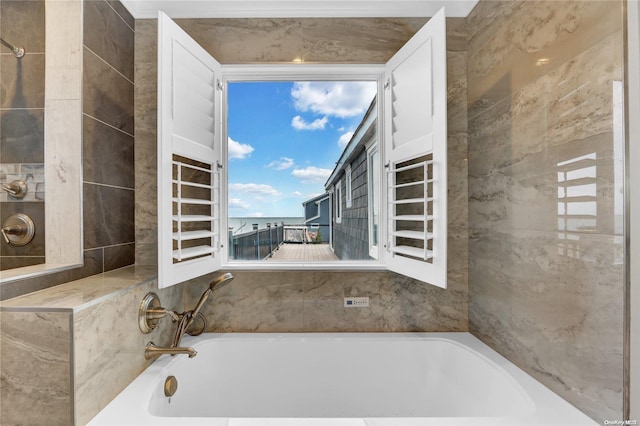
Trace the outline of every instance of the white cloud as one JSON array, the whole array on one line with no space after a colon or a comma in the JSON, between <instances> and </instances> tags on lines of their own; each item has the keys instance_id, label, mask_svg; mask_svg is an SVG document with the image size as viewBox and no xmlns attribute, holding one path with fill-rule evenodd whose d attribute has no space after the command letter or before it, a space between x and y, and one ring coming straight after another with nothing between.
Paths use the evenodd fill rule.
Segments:
<instances>
[{"instance_id":1,"label":"white cloud","mask_svg":"<svg viewBox=\"0 0 640 426\"><path fill-rule=\"evenodd\" d=\"M228 185L229 191L235 191L241 193L246 193L251 194L257 196L267 196L278 197L282 194L273 187L269 185L265 184L248 183L244 184L240 183L233 183Z\"/></svg>"},{"instance_id":2,"label":"white cloud","mask_svg":"<svg viewBox=\"0 0 640 426\"><path fill-rule=\"evenodd\" d=\"M310 111L328 116L334 116L344 118L350 117L364 113L370 104L377 92L376 82L295 82L291 92L296 109L303 111Z\"/></svg>"},{"instance_id":3,"label":"white cloud","mask_svg":"<svg viewBox=\"0 0 640 426\"><path fill-rule=\"evenodd\" d=\"M248 217L250 217L259 218L264 217L264 213L260 212L255 212L248 215Z\"/></svg>"},{"instance_id":4,"label":"white cloud","mask_svg":"<svg viewBox=\"0 0 640 426\"><path fill-rule=\"evenodd\" d=\"M294 164L294 160L290 158L286 157L282 157L278 160L273 161L267 165L267 167L276 169L277 170L285 170L291 168Z\"/></svg>"},{"instance_id":5,"label":"white cloud","mask_svg":"<svg viewBox=\"0 0 640 426\"><path fill-rule=\"evenodd\" d=\"M292 171L292 176L293 176L301 180L301 182L305 184L320 183L324 183L328 178L331 174L331 170L328 169L318 168L314 166L310 166L303 169L296 169Z\"/></svg>"},{"instance_id":6,"label":"white cloud","mask_svg":"<svg viewBox=\"0 0 640 426\"><path fill-rule=\"evenodd\" d=\"M231 208L243 209L247 209L251 206L245 202L238 198L233 198L229 200L228 207Z\"/></svg>"},{"instance_id":7,"label":"white cloud","mask_svg":"<svg viewBox=\"0 0 640 426\"><path fill-rule=\"evenodd\" d=\"M328 121L328 117L324 117L320 119L317 119L310 123L304 121L302 117L298 115L293 118L291 123L292 127L298 130L320 130L324 129Z\"/></svg>"},{"instance_id":8,"label":"white cloud","mask_svg":"<svg viewBox=\"0 0 640 426\"><path fill-rule=\"evenodd\" d=\"M296 197L301 197L302 195L303 194L299 191L295 191L291 194Z\"/></svg>"},{"instance_id":9,"label":"white cloud","mask_svg":"<svg viewBox=\"0 0 640 426\"><path fill-rule=\"evenodd\" d=\"M348 144L352 137L353 137L354 133L353 131L350 131L345 133L339 138L338 143L338 145L342 148L343 148Z\"/></svg>"},{"instance_id":10,"label":"white cloud","mask_svg":"<svg viewBox=\"0 0 640 426\"><path fill-rule=\"evenodd\" d=\"M243 159L250 155L254 150L252 146L248 144L243 144L236 141L229 137L228 140L228 153L229 159Z\"/></svg>"}]
</instances>

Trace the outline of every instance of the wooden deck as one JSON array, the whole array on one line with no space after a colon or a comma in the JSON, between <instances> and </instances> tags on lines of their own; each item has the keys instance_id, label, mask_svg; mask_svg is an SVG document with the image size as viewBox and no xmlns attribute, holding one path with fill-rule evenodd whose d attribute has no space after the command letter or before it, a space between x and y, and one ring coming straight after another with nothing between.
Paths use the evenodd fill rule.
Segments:
<instances>
[{"instance_id":1,"label":"wooden deck","mask_svg":"<svg viewBox=\"0 0 640 426\"><path fill-rule=\"evenodd\" d=\"M333 252L328 244L288 244L286 243L281 245L279 249L273 252L273 256L266 260L275 261L334 261L339 259Z\"/></svg>"}]
</instances>

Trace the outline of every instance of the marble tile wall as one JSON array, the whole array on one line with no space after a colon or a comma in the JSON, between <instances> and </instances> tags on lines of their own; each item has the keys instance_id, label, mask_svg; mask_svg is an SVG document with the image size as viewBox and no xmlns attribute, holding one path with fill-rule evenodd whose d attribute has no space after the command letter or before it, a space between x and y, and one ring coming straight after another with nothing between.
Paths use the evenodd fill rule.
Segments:
<instances>
[{"instance_id":1,"label":"marble tile wall","mask_svg":"<svg viewBox=\"0 0 640 426\"><path fill-rule=\"evenodd\" d=\"M157 284L155 280L155 268L140 268L146 273L136 274L145 277L152 276L154 279L112 295L105 300L75 312L73 316L74 384L74 417L76 425L84 425L103 408L152 362L144 358L144 347L150 340L160 346L170 345L175 327L168 318L162 319L159 327L150 334L142 334L138 327L138 306L146 294L152 291L158 294L164 307L182 312L183 302L183 290L179 288L157 289ZM109 273L111 279L130 279L131 271L137 267L131 267Z\"/></svg>"},{"instance_id":2,"label":"marble tile wall","mask_svg":"<svg viewBox=\"0 0 640 426\"><path fill-rule=\"evenodd\" d=\"M171 343L173 327L169 319L161 319L161 326L150 334L142 334L138 328L137 313L138 305L147 292L156 291L165 307L180 311L183 304L182 290L178 288L157 290L156 269L132 266L61 285L3 302L0 313L0 353L2 360L0 367L0 418L3 425L34 424L61 425L84 425L105 406L152 362L144 359L144 347L150 341L162 346Z\"/></svg>"},{"instance_id":3,"label":"marble tile wall","mask_svg":"<svg viewBox=\"0 0 640 426\"><path fill-rule=\"evenodd\" d=\"M134 221L134 170L133 57L134 29L130 24L130 17L121 9L116 9L106 1L84 1L83 102L83 156L84 202L83 206L84 226L84 250L103 249L104 267L117 268L134 263L135 242Z\"/></svg>"},{"instance_id":4,"label":"marble tile wall","mask_svg":"<svg viewBox=\"0 0 640 426\"><path fill-rule=\"evenodd\" d=\"M449 122L449 266L448 289L444 290L390 273L361 272L357 273L317 271L302 272L235 272L236 282L205 307L210 331L258 331L262 332L307 331L466 331L468 322L467 287L467 85L466 81L467 39L465 18L447 19L448 94ZM417 31L426 19L197 19L176 21L222 63L290 62L298 54L307 62L351 63L384 63ZM156 264L157 231L156 210L156 98L157 24L155 20L137 20L136 25L135 60L136 172L136 260L137 264ZM365 312L343 310L343 296L369 295L372 308ZM194 303L206 286L207 278L187 284L188 305Z\"/></svg>"},{"instance_id":5,"label":"marble tile wall","mask_svg":"<svg viewBox=\"0 0 640 426\"><path fill-rule=\"evenodd\" d=\"M84 1L83 18L82 87L82 120L83 226L84 266L36 278L28 278L4 284L0 292L0 301L16 296L80 278L130 265L135 262L134 198L135 180L134 172L133 101L133 50L135 21L119 1ZM57 93L63 100L70 94ZM6 2L11 3L33 3L29 2Z\"/></svg>"},{"instance_id":6,"label":"marble tile wall","mask_svg":"<svg viewBox=\"0 0 640 426\"><path fill-rule=\"evenodd\" d=\"M510 2L481 0L468 18L469 223L469 325L471 332L597 421L622 418L623 356L623 309L622 162L623 142L616 127L622 117L616 107L623 77L622 2L578 1L536 1Z\"/></svg>"},{"instance_id":7,"label":"marble tile wall","mask_svg":"<svg viewBox=\"0 0 640 426\"><path fill-rule=\"evenodd\" d=\"M47 52L45 90L45 139L46 143L45 158L45 175L47 183L47 213L45 217L47 229L46 236L47 246L46 257L47 265L66 264L70 266L82 262L82 181L82 98L81 89L83 76L82 63L82 42L83 0L60 1L46 0L46 46Z\"/></svg>"},{"instance_id":8,"label":"marble tile wall","mask_svg":"<svg viewBox=\"0 0 640 426\"><path fill-rule=\"evenodd\" d=\"M295 59L313 63L384 63L426 22L427 18L400 18L396 19L356 18L318 18L250 19L179 19L175 21L221 63L271 63L284 62L289 63Z\"/></svg>"},{"instance_id":9,"label":"marble tile wall","mask_svg":"<svg viewBox=\"0 0 640 426\"><path fill-rule=\"evenodd\" d=\"M0 184L7 184L19 178L28 184L28 193L24 199L11 199L4 190L0 195L1 210L0 225L11 215L17 212L31 214L39 231L44 231L44 176L43 172L44 154L45 60L45 0L27 2L3 0L0 4L0 26L2 30L2 37L8 42L25 49L25 56L17 59L10 50L3 45L0 50ZM45 256L44 239L40 238L39 244L21 248L4 244L0 245L0 271L7 269L44 263ZM38 169L42 169L41 173L33 173Z\"/></svg>"},{"instance_id":10,"label":"marble tile wall","mask_svg":"<svg viewBox=\"0 0 640 426\"><path fill-rule=\"evenodd\" d=\"M3 425L45 424L62 426L72 424L73 414L71 400L73 393L73 386L71 378L71 312L60 311L38 312L2 312L0 314L0 354L2 361L0 368L0 418Z\"/></svg>"}]
</instances>

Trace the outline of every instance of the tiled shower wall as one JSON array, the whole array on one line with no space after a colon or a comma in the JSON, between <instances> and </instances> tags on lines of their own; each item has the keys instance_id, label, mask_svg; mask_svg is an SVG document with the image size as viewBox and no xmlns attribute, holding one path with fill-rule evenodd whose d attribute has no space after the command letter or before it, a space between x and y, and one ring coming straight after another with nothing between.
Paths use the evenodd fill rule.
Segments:
<instances>
[{"instance_id":1,"label":"tiled shower wall","mask_svg":"<svg viewBox=\"0 0 640 426\"><path fill-rule=\"evenodd\" d=\"M597 421L622 419L623 359L623 307L622 168L621 105L623 62L622 2L616 1L538 1L512 2L481 1L468 17L469 167L469 301L470 331Z\"/></svg>"},{"instance_id":2,"label":"tiled shower wall","mask_svg":"<svg viewBox=\"0 0 640 426\"><path fill-rule=\"evenodd\" d=\"M447 19L449 118L449 265L448 286L446 290L386 272L336 272L318 271L296 272L235 272L234 284L221 290L213 302L206 305L203 311L208 318L210 331L258 331L262 332L309 331L467 331L467 144L466 25L464 19ZM384 63L424 24L425 19L190 19L177 21L189 34L222 63L248 63L291 62L296 56L310 62L341 63ZM156 56L157 24L156 20L137 20L136 29L136 263L155 264L157 256L156 185ZM367 310L344 310L343 296L370 296L371 308ZM206 284L191 283L187 289L188 306L197 299Z\"/></svg>"},{"instance_id":3,"label":"tiled shower wall","mask_svg":"<svg viewBox=\"0 0 640 426\"><path fill-rule=\"evenodd\" d=\"M134 35L135 21L126 9L117 1L98 0L83 2L83 134L83 202L84 266L35 278L29 278L4 284L0 293L0 300L6 299L59 284L133 264L135 260L134 203L134 127L133 104ZM16 3L29 4L34 3L21 1Z\"/></svg>"},{"instance_id":4,"label":"tiled shower wall","mask_svg":"<svg viewBox=\"0 0 640 426\"><path fill-rule=\"evenodd\" d=\"M102 272L133 264L135 260L134 203L134 117L133 113L134 37L135 20L118 1L84 1L83 104L83 159L84 199L83 203L84 229L84 249L102 258Z\"/></svg>"},{"instance_id":5,"label":"tiled shower wall","mask_svg":"<svg viewBox=\"0 0 640 426\"><path fill-rule=\"evenodd\" d=\"M17 59L10 50L4 46L0 46L0 184L7 184L15 180L22 180L28 185L28 192L24 199L13 199L4 191L0 191L0 226L9 217L17 213L26 213L33 220L37 231L32 241L25 246L19 247L6 244L0 240L0 270L9 269L44 263L45 259L44 182L44 113L45 95L44 91L45 77L45 0L29 1L15 1L1 0L0 5L0 21L1 35L7 42L25 49L26 55Z\"/></svg>"}]
</instances>

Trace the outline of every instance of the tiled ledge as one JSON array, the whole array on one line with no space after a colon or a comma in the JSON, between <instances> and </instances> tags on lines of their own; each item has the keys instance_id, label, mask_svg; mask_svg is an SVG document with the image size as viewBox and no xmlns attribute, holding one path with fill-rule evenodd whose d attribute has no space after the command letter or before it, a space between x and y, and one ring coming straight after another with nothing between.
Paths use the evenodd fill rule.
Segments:
<instances>
[{"instance_id":1,"label":"tiled ledge","mask_svg":"<svg viewBox=\"0 0 640 426\"><path fill-rule=\"evenodd\" d=\"M153 266L138 266L131 266L81 279L20 296L0 302L0 311L20 312L39 311L65 311L76 312L101 302L109 298L130 290L131 288L149 283L157 279L157 268Z\"/></svg>"},{"instance_id":2,"label":"tiled ledge","mask_svg":"<svg viewBox=\"0 0 640 426\"><path fill-rule=\"evenodd\" d=\"M2 360L0 371L0 416L5 424L85 424L151 363L144 358L144 347L150 340L162 346L170 343L174 326L169 319L162 320L159 327L150 334L142 334L138 327L138 307L145 294L151 291L158 293L164 306L180 311L184 308L182 285L161 290L157 288L156 267L131 266L67 283L3 301L0 305L0 356Z\"/></svg>"}]
</instances>

